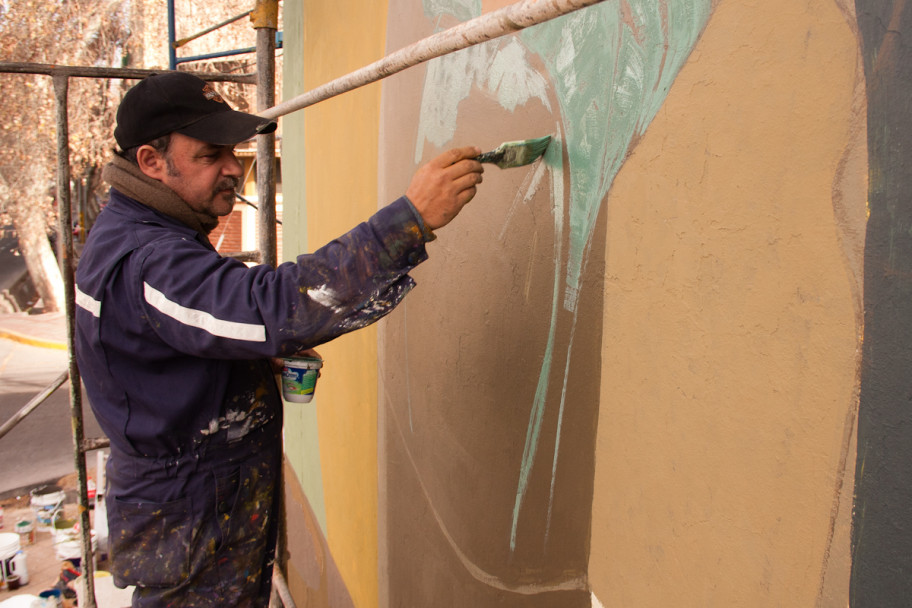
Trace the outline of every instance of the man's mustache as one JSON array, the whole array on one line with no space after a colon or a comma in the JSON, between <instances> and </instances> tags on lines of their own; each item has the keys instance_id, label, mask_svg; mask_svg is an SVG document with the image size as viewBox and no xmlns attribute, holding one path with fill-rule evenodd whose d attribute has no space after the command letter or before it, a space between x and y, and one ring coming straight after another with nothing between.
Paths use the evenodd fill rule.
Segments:
<instances>
[{"instance_id":1,"label":"man's mustache","mask_svg":"<svg viewBox=\"0 0 912 608\"><path fill-rule=\"evenodd\" d=\"M220 192L224 190L230 189L233 191L237 191L240 185L240 179L236 177L224 177L217 183L216 188L216 192Z\"/></svg>"}]
</instances>

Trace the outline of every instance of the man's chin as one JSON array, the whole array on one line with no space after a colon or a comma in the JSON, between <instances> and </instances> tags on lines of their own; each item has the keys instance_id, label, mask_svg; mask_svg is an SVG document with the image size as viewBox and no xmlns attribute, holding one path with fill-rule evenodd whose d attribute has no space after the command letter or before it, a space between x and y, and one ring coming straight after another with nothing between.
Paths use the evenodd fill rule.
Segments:
<instances>
[{"instance_id":1,"label":"man's chin","mask_svg":"<svg viewBox=\"0 0 912 608\"><path fill-rule=\"evenodd\" d=\"M217 198L217 203L215 211L215 214L220 217L230 215L234 208L236 199L233 193L229 195L219 195Z\"/></svg>"}]
</instances>

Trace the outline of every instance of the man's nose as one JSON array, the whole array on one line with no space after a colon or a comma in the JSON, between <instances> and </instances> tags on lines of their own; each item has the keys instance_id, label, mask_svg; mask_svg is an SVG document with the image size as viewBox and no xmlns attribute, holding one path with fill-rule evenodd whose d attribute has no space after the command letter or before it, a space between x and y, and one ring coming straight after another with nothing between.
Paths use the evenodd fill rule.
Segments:
<instances>
[{"instance_id":1,"label":"man's nose","mask_svg":"<svg viewBox=\"0 0 912 608\"><path fill-rule=\"evenodd\" d=\"M241 177L244 173L243 166L232 151L227 154L228 158L223 167L223 173L226 175Z\"/></svg>"}]
</instances>

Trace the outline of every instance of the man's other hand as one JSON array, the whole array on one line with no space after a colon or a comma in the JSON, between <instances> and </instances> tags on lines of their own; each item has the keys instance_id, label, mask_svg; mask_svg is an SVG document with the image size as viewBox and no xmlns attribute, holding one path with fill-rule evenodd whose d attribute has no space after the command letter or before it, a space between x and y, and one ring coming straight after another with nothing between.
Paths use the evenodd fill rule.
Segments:
<instances>
[{"instance_id":1,"label":"man's other hand","mask_svg":"<svg viewBox=\"0 0 912 608\"><path fill-rule=\"evenodd\" d=\"M482 153L479 148L470 146L448 150L418 169L405 194L421 215L428 228L434 230L448 224L476 194L476 185L482 182L483 166L473 158Z\"/></svg>"}]
</instances>

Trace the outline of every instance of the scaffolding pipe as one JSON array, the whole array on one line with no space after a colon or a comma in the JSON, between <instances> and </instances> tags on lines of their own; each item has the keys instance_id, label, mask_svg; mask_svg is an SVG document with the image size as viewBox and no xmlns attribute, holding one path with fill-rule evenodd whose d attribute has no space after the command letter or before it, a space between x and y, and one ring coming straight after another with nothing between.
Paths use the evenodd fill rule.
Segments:
<instances>
[{"instance_id":1,"label":"scaffolding pipe","mask_svg":"<svg viewBox=\"0 0 912 608\"><path fill-rule=\"evenodd\" d=\"M190 42L230 24L235 22L249 15L253 11L246 11L246 12L221 22L192 35L173 42L171 46L176 49Z\"/></svg>"},{"instance_id":2,"label":"scaffolding pipe","mask_svg":"<svg viewBox=\"0 0 912 608\"><path fill-rule=\"evenodd\" d=\"M168 48L169 58L169 68L176 71L177 63L176 48L173 42L176 38L176 21L174 0L167 0L167 17L169 40Z\"/></svg>"},{"instance_id":3,"label":"scaffolding pipe","mask_svg":"<svg viewBox=\"0 0 912 608\"><path fill-rule=\"evenodd\" d=\"M277 252L275 163L275 132L257 135L256 169L258 234L257 242L261 263L274 267L278 265ZM257 93L257 110L266 110L275 104L275 66L276 34L278 26L278 0L257 0L251 14L251 22L256 31ZM279 515L279 530L277 534L273 572L273 582L281 604L287 608L293 608L294 604L288 591L282 572L285 567L284 531L284 491L283 476L279 475L276 509ZM270 606L275 605L274 596L270 598Z\"/></svg>"},{"instance_id":4,"label":"scaffolding pipe","mask_svg":"<svg viewBox=\"0 0 912 608\"><path fill-rule=\"evenodd\" d=\"M275 568L273 571L273 575L272 584L285 608L296 608L296 604L294 601L287 583L279 568Z\"/></svg>"},{"instance_id":5,"label":"scaffolding pipe","mask_svg":"<svg viewBox=\"0 0 912 608\"><path fill-rule=\"evenodd\" d=\"M0 439L11 431L15 426L41 404L63 384L69 378L69 371L64 371L44 389L34 397L5 423L0 428Z\"/></svg>"},{"instance_id":6,"label":"scaffolding pipe","mask_svg":"<svg viewBox=\"0 0 912 608\"><path fill-rule=\"evenodd\" d=\"M86 583L86 608L96 608L93 549L91 545L91 525L87 493L87 476L85 458L82 449L84 434L80 377L74 351L75 327L75 284L74 275L75 259L74 255L71 206L68 127L68 77L64 74L54 74L53 79L56 104L57 156L58 229L64 246L61 264L64 286L70 389L70 399L78 490L77 496L81 530L83 575Z\"/></svg>"},{"instance_id":7,"label":"scaffolding pipe","mask_svg":"<svg viewBox=\"0 0 912 608\"><path fill-rule=\"evenodd\" d=\"M257 228L258 234L257 245L261 255L260 263L277 267L277 245L275 189L275 133L257 135L257 167L258 217ZM257 105L259 111L272 107L275 102L275 37L277 26L278 0L257 0L255 8L251 12L251 19L257 35L256 48L257 74Z\"/></svg>"},{"instance_id":8,"label":"scaffolding pipe","mask_svg":"<svg viewBox=\"0 0 912 608\"><path fill-rule=\"evenodd\" d=\"M165 70L159 70L128 68L120 68L81 66L64 66L52 64L32 63L0 62L0 73L38 74L47 76L62 75L73 77L124 79L133 79L140 80L154 74L160 74ZM256 74L237 74L187 71L203 80L219 82L232 82L242 84L256 84Z\"/></svg>"},{"instance_id":9,"label":"scaffolding pipe","mask_svg":"<svg viewBox=\"0 0 912 608\"><path fill-rule=\"evenodd\" d=\"M428 37L386 56L378 61L260 113L262 117L274 119L379 80L434 58L473 46L559 17L604 1L600 0L524 0L470 20Z\"/></svg>"},{"instance_id":10,"label":"scaffolding pipe","mask_svg":"<svg viewBox=\"0 0 912 608\"><path fill-rule=\"evenodd\" d=\"M110 441L106 436L101 438L92 438L84 439L82 443L82 451L87 452L102 449L110 447Z\"/></svg>"},{"instance_id":11,"label":"scaffolding pipe","mask_svg":"<svg viewBox=\"0 0 912 608\"><path fill-rule=\"evenodd\" d=\"M256 47L246 47L248 48L238 49L227 51L220 51L204 54L192 56L180 57L176 60L177 64L190 63L200 61L204 61L253 53L256 51Z\"/></svg>"}]
</instances>

